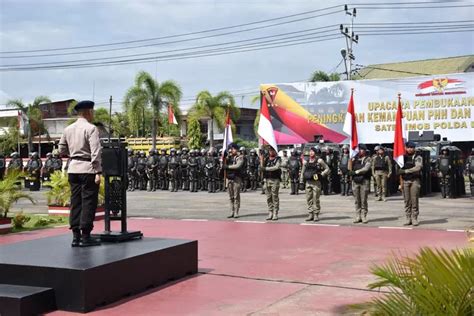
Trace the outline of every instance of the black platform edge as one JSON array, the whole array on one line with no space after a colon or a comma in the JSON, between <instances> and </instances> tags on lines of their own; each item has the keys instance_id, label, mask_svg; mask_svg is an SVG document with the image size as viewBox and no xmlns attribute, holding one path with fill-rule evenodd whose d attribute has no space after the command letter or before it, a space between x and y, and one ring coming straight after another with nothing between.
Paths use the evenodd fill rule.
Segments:
<instances>
[{"instance_id":1,"label":"black platform edge","mask_svg":"<svg viewBox=\"0 0 474 316\"><path fill-rule=\"evenodd\" d=\"M144 238L143 237L143 233L139 231L129 231L125 232L104 232L100 234L94 234L93 237L98 238L103 242L112 242L110 243L119 242L123 242L131 240L140 239Z\"/></svg>"},{"instance_id":2,"label":"black platform edge","mask_svg":"<svg viewBox=\"0 0 474 316\"><path fill-rule=\"evenodd\" d=\"M0 316L26 316L37 315L56 310L55 295L54 290L51 288L24 286L5 284L0 284Z\"/></svg>"},{"instance_id":3,"label":"black platform edge","mask_svg":"<svg viewBox=\"0 0 474 316\"><path fill-rule=\"evenodd\" d=\"M106 243L99 247L75 248L70 247L70 234L56 237L50 237L0 246L0 283L53 288L56 300L56 305L59 310L78 312L88 312L119 300L165 284L197 273L198 269L198 242L194 240L182 240L158 238L146 238L123 243ZM73 260L76 256L83 261L79 264Z\"/></svg>"}]
</instances>

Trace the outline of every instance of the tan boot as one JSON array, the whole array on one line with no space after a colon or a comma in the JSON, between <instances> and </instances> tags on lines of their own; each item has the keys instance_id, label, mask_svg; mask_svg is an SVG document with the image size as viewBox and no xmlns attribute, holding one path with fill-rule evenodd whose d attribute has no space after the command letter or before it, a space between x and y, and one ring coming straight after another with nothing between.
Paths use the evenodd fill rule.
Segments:
<instances>
[{"instance_id":1,"label":"tan boot","mask_svg":"<svg viewBox=\"0 0 474 316\"><path fill-rule=\"evenodd\" d=\"M305 221L312 221L314 218L314 214L313 213L309 213L307 219L306 217Z\"/></svg>"},{"instance_id":2,"label":"tan boot","mask_svg":"<svg viewBox=\"0 0 474 316\"><path fill-rule=\"evenodd\" d=\"M412 219L412 225L414 226L418 226L419 224L417 217L418 216L413 216Z\"/></svg>"},{"instance_id":3,"label":"tan boot","mask_svg":"<svg viewBox=\"0 0 474 316\"><path fill-rule=\"evenodd\" d=\"M228 216L226 217L228 218L233 218L234 216L234 212L233 212Z\"/></svg>"},{"instance_id":4,"label":"tan boot","mask_svg":"<svg viewBox=\"0 0 474 316\"><path fill-rule=\"evenodd\" d=\"M353 221L353 223L360 223L362 221L361 218L360 214L357 214Z\"/></svg>"},{"instance_id":5,"label":"tan boot","mask_svg":"<svg viewBox=\"0 0 474 316\"><path fill-rule=\"evenodd\" d=\"M318 222L319 220L319 214L315 214L314 217L314 222Z\"/></svg>"},{"instance_id":6,"label":"tan boot","mask_svg":"<svg viewBox=\"0 0 474 316\"><path fill-rule=\"evenodd\" d=\"M410 216L406 216L406 220L404 224L402 225L407 226L412 225L412 221Z\"/></svg>"},{"instance_id":7,"label":"tan boot","mask_svg":"<svg viewBox=\"0 0 474 316\"><path fill-rule=\"evenodd\" d=\"M278 220L278 213L279 212L275 211L274 210L272 220L274 221Z\"/></svg>"},{"instance_id":8,"label":"tan boot","mask_svg":"<svg viewBox=\"0 0 474 316\"><path fill-rule=\"evenodd\" d=\"M265 219L268 220L272 220L273 216L273 212L269 212L268 215L269 216Z\"/></svg>"},{"instance_id":9,"label":"tan boot","mask_svg":"<svg viewBox=\"0 0 474 316\"><path fill-rule=\"evenodd\" d=\"M365 224L367 224L368 223L367 214L364 214L362 218L362 222Z\"/></svg>"},{"instance_id":10,"label":"tan boot","mask_svg":"<svg viewBox=\"0 0 474 316\"><path fill-rule=\"evenodd\" d=\"M237 209L234 214L234 218L239 218L239 212Z\"/></svg>"}]
</instances>

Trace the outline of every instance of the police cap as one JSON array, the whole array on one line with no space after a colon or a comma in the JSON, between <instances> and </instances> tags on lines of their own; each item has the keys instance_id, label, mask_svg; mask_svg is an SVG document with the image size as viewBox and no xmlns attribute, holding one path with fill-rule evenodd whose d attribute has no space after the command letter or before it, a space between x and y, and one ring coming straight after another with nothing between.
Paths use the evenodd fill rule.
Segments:
<instances>
[{"instance_id":1,"label":"police cap","mask_svg":"<svg viewBox=\"0 0 474 316\"><path fill-rule=\"evenodd\" d=\"M412 141L407 141L409 142L405 142L407 143L405 144L407 148L415 148L416 146L416 144Z\"/></svg>"},{"instance_id":2,"label":"police cap","mask_svg":"<svg viewBox=\"0 0 474 316\"><path fill-rule=\"evenodd\" d=\"M93 101L88 100L84 100L79 102L74 106L74 110L77 111L79 111L85 109L93 109L95 104Z\"/></svg>"}]
</instances>

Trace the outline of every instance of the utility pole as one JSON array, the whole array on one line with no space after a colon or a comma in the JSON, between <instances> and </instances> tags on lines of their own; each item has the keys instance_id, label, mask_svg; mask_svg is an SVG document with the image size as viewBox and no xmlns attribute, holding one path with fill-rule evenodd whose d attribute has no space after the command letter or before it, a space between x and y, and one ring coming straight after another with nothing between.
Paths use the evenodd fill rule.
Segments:
<instances>
[{"instance_id":1,"label":"utility pole","mask_svg":"<svg viewBox=\"0 0 474 316\"><path fill-rule=\"evenodd\" d=\"M345 27L341 23L340 28L341 33L345 36L347 50L341 50L341 53L344 59L345 64L346 68L346 79L351 81L352 69L352 64L355 59L353 52L353 43L358 43L359 37L354 33L353 28L355 18L357 13L356 8L353 8L351 12L348 8L348 5L344 5L345 13L351 17L351 21L350 28Z\"/></svg>"}]
</instances>

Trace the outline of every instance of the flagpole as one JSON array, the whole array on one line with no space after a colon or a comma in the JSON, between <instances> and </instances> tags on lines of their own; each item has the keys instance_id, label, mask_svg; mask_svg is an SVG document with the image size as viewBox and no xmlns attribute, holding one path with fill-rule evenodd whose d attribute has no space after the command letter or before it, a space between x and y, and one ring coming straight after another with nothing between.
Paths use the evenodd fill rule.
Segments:
<instances>
[{"instance_id":1,"label":"flagpole","mask_svg":"<svg viewBox=\"0 0 474 316\"><path fill-rule=\"evenodd\" d=\"M349 158L348 165L348 170L351 171L352 171L353 163L352 157L350 160ZM352 140L351 138L349 145L350 147L349 154L351 157L352 147ZM354 88L351 88L351 99L353 98ZM351 136L352 138L352 135Z\"/></svg>"},{"instance_id":2,"label":"flagpole","mask_svg":"<svg viewBox=\"0 0 474 316\"><path fill-rule=\"evenodd\" d=\"M404 194L403 185L403 180L402 175L399 175L400 189L402 193L403 194ZM401 94L399 91L398 95L398 99L397 112L398 114L398 108L401 104ZM394 147L395 145L395 139L394 140ZM398 161L397 164L399 168L400 166L398 165ZM402 138L403 136L403 131L402 133ZM395 135L395 137L396 139L397 135ZM403 126L400 127L403 128ZM398 123L397 121L396 124ZM394 133L396 134L396 132Z\"/></svg>"}]
</instances>

